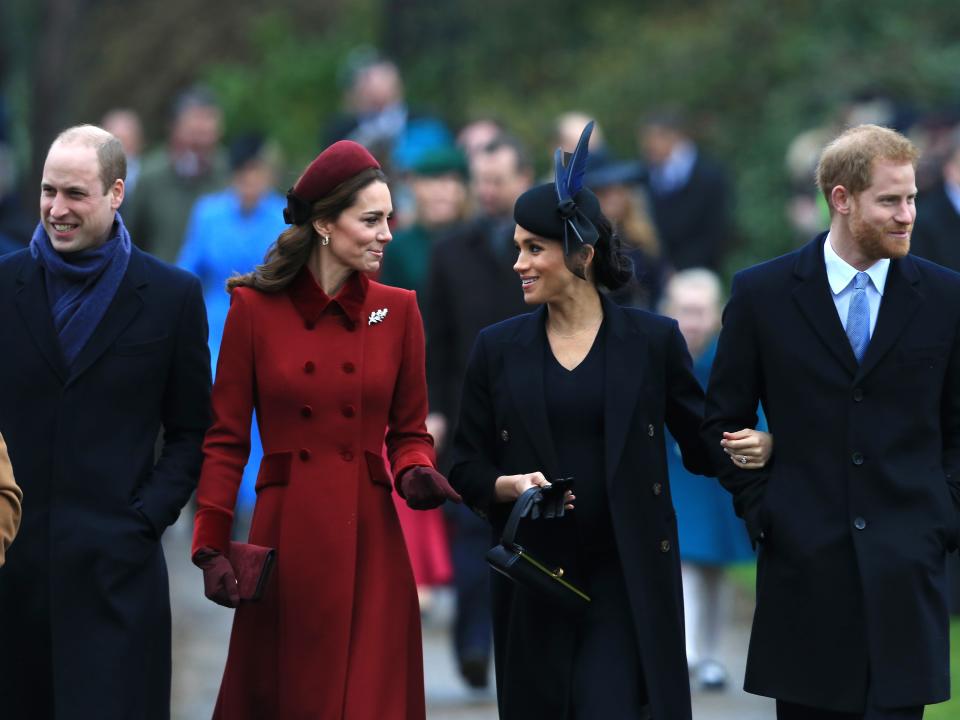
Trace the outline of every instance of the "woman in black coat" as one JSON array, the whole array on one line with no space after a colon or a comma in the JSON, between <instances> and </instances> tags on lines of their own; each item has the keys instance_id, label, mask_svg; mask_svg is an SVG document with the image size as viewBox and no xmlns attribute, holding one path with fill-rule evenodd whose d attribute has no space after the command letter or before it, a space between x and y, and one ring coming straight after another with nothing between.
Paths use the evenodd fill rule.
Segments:
<instances>
[{"instance_id":1,"label":"woman in black coat","mask_svg":"<svg viewBox=\"0 0 960 720\"><path fill-rule=\"evenodd\" d=\"M703 393L692 373L690 357L675 322L640 310L618 307L599 293L598 286L616 289L630 277L616 237L589 189L577 187L576 177L591 126L566 169L558 158L558 183L537 186L520 197L515 206L517 260L515 266L526 302L540 308L485 329L477 338L465 379L451 481L471 508L491 522L497 540L516 499L533 485L550 486L549 479L575 477L563 517L522 521L518 541L549 568L563 567L564 577L592 597L586 609L578 614L553 605L548 597L495 574L492 587L498 703L503 720L626 719L688 720L691 714L684 637L676 519L670 495L663 435L665 424L679 443L688 470L713 476L719 453L709 452L700 439ZM746 429L727 438L727 452L742 467L762 467L772 447L769 435Z\"/></svg>"}]
</instances>

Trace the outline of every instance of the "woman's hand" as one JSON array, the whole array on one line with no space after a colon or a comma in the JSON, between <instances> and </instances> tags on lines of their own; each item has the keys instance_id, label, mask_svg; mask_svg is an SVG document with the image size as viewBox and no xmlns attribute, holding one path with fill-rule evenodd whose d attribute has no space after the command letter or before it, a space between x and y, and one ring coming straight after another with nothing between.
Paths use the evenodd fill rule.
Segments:
<instances>
[{"instance_id":1,"label":"woman's hand","mask_svg":"<svg viewBox=\"0 0 960 720\"><path fill-rule=\"evenodd\" d=\"M769 433L752 429L743 429L733 433L724 432L721 442L724 452L730 456L731 460L738 468L754 470L763 468L769 461L773 451L773 436Z\"/></svg>"},{"instance_id":2,"label":"woman's hand","mask_svg":"<svg viewBox=\"0 0 960 720\"><path fill-rule=\"evenodd\" d=\"M534 486L546 488L552 485L540 471L532 473L500 476L495 481L495 499L499 502L512 502L519 498L525 491ZM575 496L572 491L566 491L565 496L565 509L570 510L574 509L573 503Z\"/></svg>"}]
</instances>

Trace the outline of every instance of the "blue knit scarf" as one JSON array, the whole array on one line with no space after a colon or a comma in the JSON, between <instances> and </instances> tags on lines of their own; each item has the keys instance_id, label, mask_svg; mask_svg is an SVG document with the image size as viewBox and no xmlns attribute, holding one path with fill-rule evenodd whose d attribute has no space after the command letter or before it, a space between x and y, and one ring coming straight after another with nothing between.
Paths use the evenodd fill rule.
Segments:
<instances>
[{"instance_id":1,"label":"blue knit scarf","mask_svg":"<svg viewBox=\"0 0 960 720\"><path fill-rule=\"evenodd\" d=\"M54 249L42 223L38 224L30 243L31 253L44 270L48 300L61 347L68 366L72 366L75 360L92 335L114 297L127 268L131 252L131 240L118 212L109 239L101 246L72 253L59 253Z\"/></svg>"}]
</instances>

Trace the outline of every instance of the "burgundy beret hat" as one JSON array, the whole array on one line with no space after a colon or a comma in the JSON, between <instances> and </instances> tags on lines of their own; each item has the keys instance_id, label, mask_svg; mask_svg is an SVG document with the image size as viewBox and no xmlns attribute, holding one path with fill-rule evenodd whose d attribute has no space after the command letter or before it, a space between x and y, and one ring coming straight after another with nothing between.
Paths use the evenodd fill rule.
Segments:
<instances>
[{"instance_id":1,"label":"burgundy beret hat","mask_svg":"<svg viewBox=\"0 0 960 720\"><path fill-rule=\"evenodd\" d=\"M346 180L367 169L380 169L380 164L366 148L354 141L342 140L331 145L320 153L309 165L293 187L287 192L287 206L284 211L284 219L289 224L301 224L309 220L311 207L316 201L325 196Z\"/></svg>"}]
</instances>

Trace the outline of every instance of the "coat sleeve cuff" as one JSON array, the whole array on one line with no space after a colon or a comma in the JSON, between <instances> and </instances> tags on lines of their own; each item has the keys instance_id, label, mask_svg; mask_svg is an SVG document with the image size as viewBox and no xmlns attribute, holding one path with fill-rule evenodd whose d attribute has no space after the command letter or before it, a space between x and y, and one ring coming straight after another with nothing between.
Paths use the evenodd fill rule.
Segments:
<instances>
[{"instance_id":1,"label":"coat sleeve cuff","mask_svg":"<svg viewBox=\"0 0 960 720\"><path fill-rule=\"evenodd\" d=\"M225 554L229 546L232 522L232 516L211 509L201 509L196 513L192 555L204 547Z\"/></svg>"}]
</instances>

